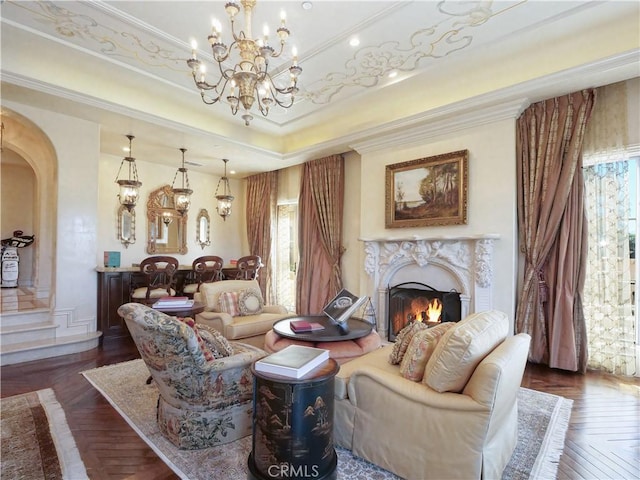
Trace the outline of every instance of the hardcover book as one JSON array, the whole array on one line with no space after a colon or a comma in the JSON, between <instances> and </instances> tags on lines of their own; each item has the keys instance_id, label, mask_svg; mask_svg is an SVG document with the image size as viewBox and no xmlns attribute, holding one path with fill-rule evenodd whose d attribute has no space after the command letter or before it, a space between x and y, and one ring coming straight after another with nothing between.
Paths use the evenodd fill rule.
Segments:
<instances>
[{"instance_id":1,"label":"hardcover book","mask_svg":"<svg viewBox=\"0 0 640 480\"><path fill-rule=\"evenodd\" d=\"M294 378L300 378L329 359L329 350L299 345L289 345L283 349L267 356L255 362L254 368L258 372L260 372Z\"/></svg>"},{"instance_id":2,"label":"hardcover book","mask_svg":"<svg viewBox=\"0 0 640 480\"><path fill-rule=\"evenodd\" d=\"M290 327L293 332L298 333L303 333L322 330L326 327L317 322L310 322L303 320L295 320L290 322Z\"/></svg>"},{"instance_id":3,"label":"hardcover book","mask_svg":"<svg viewBox=\"0 0 640 480\"><path fill-rule=\"evenodd\" d=\"M326 315L338 323L342 323L348 320L355 312L366 300L367 296L357 297L347 290L343 288L325 307L323 311Z\"/></svg>"},{"instance_id":4,"label":"hardcover book","mask_svg":"<svg viewBox=\"0 0 640 480\"><path fill-rule=\"evenodd\" d=\"M192 306L194 302L193 300L186 297L173 297L169 296L167 297L163 297L159 299L153 304L153 308L183 307Z\"/></svg>"}]
</instances>

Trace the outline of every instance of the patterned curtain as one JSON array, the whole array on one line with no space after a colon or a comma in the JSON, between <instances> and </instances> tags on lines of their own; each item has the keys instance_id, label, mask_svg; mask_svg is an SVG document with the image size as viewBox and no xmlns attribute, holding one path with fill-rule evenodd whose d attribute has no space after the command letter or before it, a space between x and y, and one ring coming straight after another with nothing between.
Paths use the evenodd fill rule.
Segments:
<instances>
[{"instance_id":1,"label":"patterned curtain","mask_svg":"<svg viewBox=\"0 0 640 480\"><path fill-rule=\"evenodd\" d=\"M259 272L258 281L267 304L275 304L275 293L272 286L273 279L272 254L274 247L272 240L272 221L275 217L276 211L278 180L278 171L272 171L251 176L247 178L247 190L246 217L248 242L251 255L260 255L263 266Z\"/></svg>"},{"instance_id":2,"label":"patterned curtain","mask_svg":"<svg viewBox=\"0 0 640 480\"><path fill-rule=\"evenodd\" d=\"M300 262L297 276L296 293L296 312L302 315L320 313L325 304L342 288L340 261L343 251L341 240L344 196L344 160L340 154L304 163L299 204L299 244Z\"/></svg>"},{"instance_id":3,"label":"patterned curtain","mask_svg":"<svg viewBox=\"0 0 640 480\"><path fill-rule=\"evenodd\" d=\"M635 375L635 321L631 279L636 277L631 265L628 221L630 216L629 175L629 161L595 164L584 168L584 175L587 195L588 239L587 273L584 291L584 307L588 336L589 356L588 367L616 374Z\"/></svg>"},{"instance_id":4,"label":"patterned curtain","mask_svg":"<svg viewBox=\"0 0 640 480\"><path fill-rule=\"evenodd\" d=\"M621 82L597 88L598 100L585 134L584 153L584 171L589 239L589 247L587 259L587 276L584 289L584 302L589 352L589 367L615 374L634 375L636 369L635 346L637 324L634 309L635 267L630 257L630 231L629 220L631 216L630 180L629 169L636 168L635 161L628 162L628 134L626 82Z\"/></svg>"},{"instance_id":5,"label":"patterned curtain","mask_svg":"<svg viewBox=\"0 0 640 480\"><path fill-rule=\"evenodd\" d=\"M528 107L517 122L518 221L521 246L525 261L523 282L519 297L516 318L516 332L525 332L533 336L529 358L532 362L545 363L552 367L573 371L586 371L586 336L581 295L584 280L586 259L582 252L586 237L583 206L583 184L580 164L585 126L590 116L595 96L591 89L539 102Z\"/></svg>"}]
</instances>

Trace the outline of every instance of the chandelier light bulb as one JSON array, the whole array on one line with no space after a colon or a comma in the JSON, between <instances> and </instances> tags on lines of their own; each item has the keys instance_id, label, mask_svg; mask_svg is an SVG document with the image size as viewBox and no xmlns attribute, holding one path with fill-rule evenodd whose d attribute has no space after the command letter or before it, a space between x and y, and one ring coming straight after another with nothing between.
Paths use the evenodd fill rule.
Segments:
<instances>
[{"instance_id":1,"label":"chandelier light bulb","mask_svg":"<svg viewBox=\"0 0 640 480\"><path fill-rule=\"evenodd\" d=\"M231 1L225 3L225 10L229 17L231 36L226 46L221 31L221 26L216 19L212 19L212 33L207 37L212 51L213 60L217 68L213 80L207 81L205 77L204 61L198 60L196 56L196 46L192 50L192 58L186 61L191 70L195 85L199 89L203 103L210 105L226 100L233 115L237 114L241 104L244 108L244 112L241 116L247 126L253 118L250 111L255 104L262 114L267 117L270 105L275 104L286 109L293 106L298 89L297 82L302 70L298 65L297 50L294 50L293 64L289 66L290 83L280 86L274 81L269 70L271 59L280 57L290 33L286 25L286 14L284 10L280 10L280 23L276 31L280 47L269 45L270 29L268 23L263 26L263 34L252 39L252 14L257 0ZM242 8L244 15L244 31L238 30L235 19Z\"/></svg>"}]
</instances>

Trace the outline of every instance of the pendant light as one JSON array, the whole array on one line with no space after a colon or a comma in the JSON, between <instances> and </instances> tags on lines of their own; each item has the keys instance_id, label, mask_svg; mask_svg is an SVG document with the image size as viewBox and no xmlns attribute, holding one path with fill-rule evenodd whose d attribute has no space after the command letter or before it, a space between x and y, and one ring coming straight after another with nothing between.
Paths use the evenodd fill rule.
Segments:
<instances>
[{"instance_id":1,"label":"pendant light","mask_svg":"<svg viewBox=\"0 0 640 480\"><path fill-rule=\"evenodd\" d=\"M217 212L223 219L225 222L227 216L231 215L232 203L234 198L231 194L231 190L229 184L229 180L227 176L227 170L226 170L228 159L223 159L224 165L224 175L219 181L216 189L215 196L217 200ZM223 194L218 194L221 183L223 184Z\"/></svg>"},{"instance_id":2,"label":"pendant light","mask_svg":"<svg viewBox=\"0 0 640 480\"><path fill-rule=\"evenodd\" d=\"M189 181L187 171L184 165L185 164L184 155L186 151L185 147L179 149L182 153L182 166L177 170L172 183L172 189L174 196L174 201L175 209L182 215L186 214L190 206L191 200L191 195L193 192L189 187ZM176 180L179 174L181 175L180 188L175 188Z\"/></svg>"},{"instance_id":3,"label":"pendant light","mask_svg":"<svg viewBox=\"0 0 640 480\"><path fill-rule=\"evenodd\" d=\"M129 147L128 156L124 157L120 165L116 179L116 183L118 183L120 187L119 193L118 195L120 204L126 207L128 211L132 211L136 204L139 196L139 189L142 184L138 179L137 170L135 160L132 156L132 141L135 137L132 135L125 136L129 139ZM119 179L120 174L125 161L128 163L128 179Z\"/></svg>"}]
</instances>

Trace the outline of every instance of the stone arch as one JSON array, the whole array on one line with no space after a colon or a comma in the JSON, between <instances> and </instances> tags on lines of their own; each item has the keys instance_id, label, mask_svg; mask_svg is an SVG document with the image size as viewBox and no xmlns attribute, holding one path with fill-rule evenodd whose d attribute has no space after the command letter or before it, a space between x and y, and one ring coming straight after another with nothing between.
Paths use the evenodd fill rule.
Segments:
<instances>
[{"instance_id":1,"label":"stone arch","mask_svg":"<svg viewBox=\"0 0 640 480\"><path fill-rule=\"evenodd\" d=\"M35 175L34 232L36 236L34 258L34 287L38 298L48 299L50 307L55 290L57 195L58 161L54 146L49 138L37 125L27 118L12 110L2 106L2 122L4 126L2 142L2 147L11 150L24 159L33 170Z\"/></svg>"}]
</instances>

